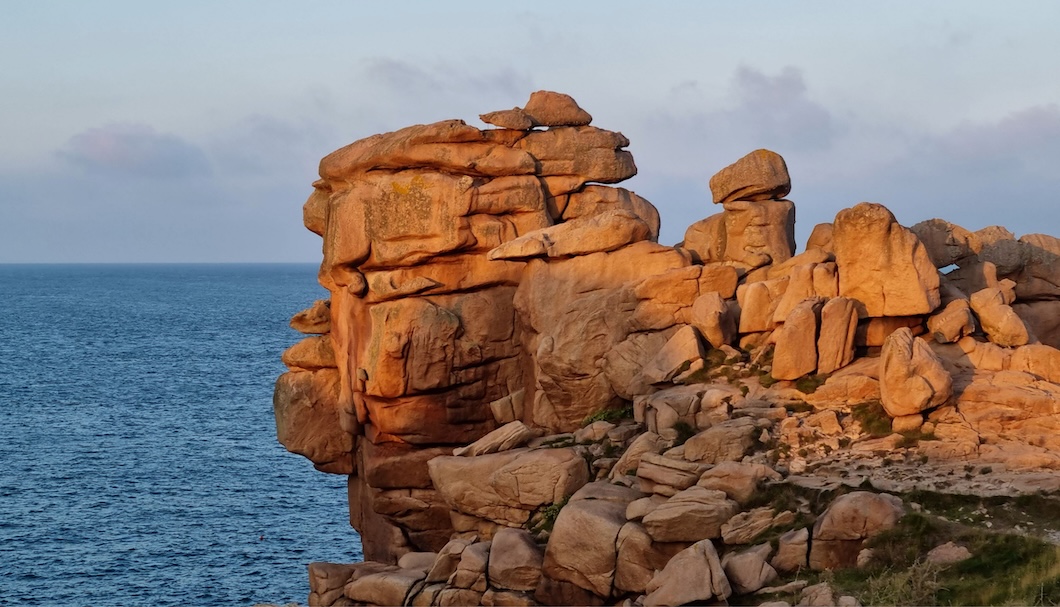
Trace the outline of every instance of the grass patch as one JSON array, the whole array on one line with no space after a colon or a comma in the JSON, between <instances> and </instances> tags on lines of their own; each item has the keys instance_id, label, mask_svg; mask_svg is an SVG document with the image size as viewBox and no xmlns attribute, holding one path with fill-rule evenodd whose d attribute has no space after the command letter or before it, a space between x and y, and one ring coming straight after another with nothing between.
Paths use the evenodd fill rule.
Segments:
<instances>
[{"instance_id":1,"label":"grass patch","mask_svg":"<svg viewBox=\"0 0 1060 607\"><path fill-rule=\"evenodd\" d=\"M551 532L561 510L568 502L570 498L569 496L562 500L542 507L538 510L536 518L540 519L531 531L536 535L545 532Z\"/></svg>"},{"instance_id":2,"label":"grass patch","mask_svg":"<svg viewBox=\"0 0 1060 607\"><path fill-rule=\"evenodd\" d=\"M872 437L881 437L891 435L891 420L879 401L870 401L852 407L851 410L852 415L859 424L864 432Z\"/></svg>"},{"instance_id":3,"label":"grass patch","mask_svg":"<svg viewBox=\"0 0 1060 607\"><path fill-rule=\"evenodd\" d=\"M795 388L799 391L805 394L813 394L828 378L830 374L814 374L800 377L795 383Z\"/></svg>"},{"instance_id":4,"label":"grass patch","mask_svg":"<svg viewBox=\"0 0 1060 607\"><path fill-rule=\"evenodd\" d=\"M671 428L676 431L677 435L674 445L675 447L682 445L693 436L698 433L697 429L683 421L677 421Z\"/></svg>"},{"instance_id":5,"label":"grass patch","mask_svg":"<svg viewBox=\"0 0 1060 607\"><path fill-rule=\"evenodd\" d=\"M1060 604L1060 548L1033 537L994 532L981 527L961 524L919 513L910 513L901 519L895 527L878 535L866 543L874 552L871 565L865 569L837 573L845 591L857 594L864 605L996 605L1000 604L1047 605ZM924 561L927 552L948 540L967 547L973 556L967 560L950 565L932 565ZM961 508L967 508L972 497L935 494L943 501L963 502Z\"/></svg>"},{"instance_id":6,"label":"grass patch","mask_svg":"<svg viewBox=\"0 0 1060 607\"><path fill-rule=\"evenodd\" d=\"M587 416L582 423L582 427L587 426L597 421L606 421L612 423L616 423L625 419L631 419L634 417L633 404L628 402L623 408L617 409L603 409Z\"/></svg>"}]
</instances>

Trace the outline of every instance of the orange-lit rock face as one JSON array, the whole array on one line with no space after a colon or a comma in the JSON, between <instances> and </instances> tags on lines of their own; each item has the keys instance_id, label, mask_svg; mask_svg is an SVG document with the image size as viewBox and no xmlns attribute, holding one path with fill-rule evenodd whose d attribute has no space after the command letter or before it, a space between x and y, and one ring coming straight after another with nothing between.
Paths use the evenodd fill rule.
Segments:
<instances>
[{"instance_id":1,"label":"orange-lit rock face","mask_svg":"<svg viewBox=\"0 0 1060 607\"><path fill-rule=\"evenodd\" d=\"M649 202L627 190L585 183L615 183L637 173L624 135L587 125L592 118L566 95L539 91L525 108L484 115L505 129L481 131L456 120L416 126L358 141L324 157L313 192L302 209L306 227L323 238L320 283L332 292L327 324L310 322L321 312L307 311L301 324L324 335L291 349L284 358L296 371L329 363L334 381L328 394L328 424L298 422L300 408L288 406L290 390L277 390L278 411L283 411L286 426L313 428L300 433L297 449L309 455L314 440L336 444L330 435L348 437L343 446L397 444L413 449L397 458L415 458L414 451L469 443L498 426L489 405L522 390L528 402L520 411L528 422L539 418L546 427L573 430L587 413L620 402L605 373L596 370L589 379L562 366L587 352L565 346L587 341L599 359L631 332L622 315L602 324L590 317L611 305L584 307L586 333L580 337L563 329L566 314L579 315L556 300L593 282L609 302L629 296L625 282L688 263L686 256L651 242L658 236L659 214ZM574 263L579 271L536 280L541 297L521 309L514 304L527 259L552 254L546 265ZM368 469L357 472L368 482L357 498L360 507L383 508L375 459L359 458ZM538 355L541 330L563 351L557 360ZM388 515L415 549L413 528ZM488 255L509 245L525 248L524 253ZM280 437L291 448L289 431Z\"/></svg>"},{"instance_id":2,"label":"orange-lit rock face","mask_svg":"<svg viewBox=\"0 0 1060 607\"><path fill-rule=\"evenodd\" d=\"M709 185L723 211L690 226L680 247L659 245L659 213L632 191L609 186L637 172L623 135L587 125L592 118L568 96L542 91L524 107L482 115L500 129L480 130L455 120L364 138L327 156L303 210L304 225L323 239L320 280L331 296L294 316L290 326L308 335L285 351L274 400L278 439L323 471L349 475L350 521L360 531L366 558L395 564L311 568L315 599L398 604L527 604L531 598L545 604L607 604L643 592L645 605L705 600L750 592L781 571L855 563L864 540L895 523L904 506L891 498L855 493L838 498L814 525L784 534L773 559L769 542L749 547L764 525L788 525L794 513L754 508L760 481L789 475L824 476L835 462L885 457L911 432L934 435L917 446L921 463L975 457L1010 470L1060 468L1060 318L1060 240L1042 234L1017 238L997 225L974 232L937 219L905 229L884 206L862 202L815 228L805 252L794 255L794 211L785 161L769 150L757 150L718 172ZM543 551L530 537L567 498ZM630 407L634 420L591 421L600 411ZM885 482L906 482L880 465L863 468Z\"/></svg>"}]
</instances>

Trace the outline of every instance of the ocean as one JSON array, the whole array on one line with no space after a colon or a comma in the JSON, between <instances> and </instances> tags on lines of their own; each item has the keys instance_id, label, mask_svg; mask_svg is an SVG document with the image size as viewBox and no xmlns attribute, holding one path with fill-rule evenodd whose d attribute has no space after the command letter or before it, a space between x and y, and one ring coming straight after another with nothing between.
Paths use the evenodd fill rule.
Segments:
<instances>
[{"instance_id":1,"label":"ocean","mask_svg":"<svg viewBox=\"0 0 1060 607\"><path fill-rule=\"evenodd\" d=\"M316 560L351 562L362 560L358 536L348 524L345 477L316 472L306 459L286 452L276 440L271 401L274 379L284 371L279 354L302 337L287 325L289 317L327 294L315 281L316 266L290 265L0 265L0 605L164 606L169 605L230 606L307 601L307 563Z\"/></svg>"}]
</instances>

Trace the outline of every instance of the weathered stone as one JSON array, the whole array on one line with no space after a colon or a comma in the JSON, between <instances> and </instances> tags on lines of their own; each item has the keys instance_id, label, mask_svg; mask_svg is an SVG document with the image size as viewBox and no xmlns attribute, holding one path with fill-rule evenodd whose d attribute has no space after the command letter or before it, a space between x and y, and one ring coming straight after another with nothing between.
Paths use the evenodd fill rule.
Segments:
<instances>
[{"instance_id":1,"label":"weathered stone","mask_svg":"<svg viewBox=\"0 0 1060 607\"><path fill-rule=\"evenodd\" d=\"M1024 345L1030 342L1031 336L1022 320L1009 305L1005 303L1001 290L996 288L987 288L972 294L970 301L971 306L991 342L1006 347L1015 347Z\"/></svg>"},{"instance_id":2,"label":"weathered stone","mask_svg":"<svg viewBox=\"0 0 1060 607\"><path fill-rule=\"evenodd\" d=\"M1060 301L1049 300L1045 301L1017 302L1011 307L1041 343L1060 349Z\"/></svg>"},{"instance_id":3,"label":"weathered stone","mask_svg":"<svg viewBox=\"0 0 1060 607\"><path fill-rule=\"evenodd\" d=\"M586 182L615 183L633 177L637 171L632 155L624 149L630 142L623 135L589 126L551 128L545 131L532 131L514 145L517 151L526 151L536 162L536 173L541 176L577 176ZM507 174L516 174L514 170Z\"/></svg>"},{"instance_id":4,"label":"weathered stone","mask_svg":"<svg viewBox=\"0 0 1060 607\"><path fill-rule=\"evenodd\" d=\"M645 607L680 605L713 599L724 601L732 594L732 590L712 542L708 539L696 543L672 557L665 567L655 575L645 589L648 593L644 600Z\"/></svg>"},{"instance_id":5,"label":"weathered stone","mask_svg":"<svg viewBox=\"0 0 1060 607\"><path fill-rule=\"evenodd\" d=\"M281 358L285 365L294 370L306 370L310 371L325 368L336 368L336 362L329 336L313 336L302 340L289 348L282 354Z\"/></svg>"},{"instance_id":6,"label":"weathered stone","mask_svg":"<svg viewBox=\"0 0 1060 607\"><path fill-rule=\"evenodd\" d=\"M635 438L612 469L609 477L612 481L620 476L630 474L636 474L642 457L648 453L656 454L662 451L667 443L661 436L652 432L645 432Z\"/></svg>"},{"instance_id":7,"label":"weathered stone","mask_svg":"<svg viewBox=\"0 0 1060 607\"><path fill-rule=\"evenodd\" d=\"M344 595L344 587L358 568L358 564L341 564L322 562L313 562L308 565L309 582L310 592L308 601L309 605L329 606Z\"/></svg>"},{"instance_id":8,"label":"weathered stone","mask_svg":"<svg viewBox=\"0 0 1060 607\"><path fill-rule=\"evenodd\" d=\"M472 543L469 539L452 539L438 552L434 562L431 567L427 572L425 579L426 583L442 582L448 580L456 570L462 556L463 551Z\"/></svg>"},{"instance_id":9,"label":"weathered stone","mask_svg":"<svg viewBox=\"0 0 1060 607\"><path fill-rule=\"evenodd\" d=\"M331 182L341 182L353 175L377 169L425 168L455 173L489 176L531 174L536 169L532 158L523 151L485 142L481 131L457 119L425 125L416 125L385 134L374 135L344 147L326 156L320 163L320 176Z\"/></svg>"},{"instance_id":10,"label":"weathered stone","mask_svg":"<svg viewBox=\"0 0 1060 607\"><path fill-rule=\"evenodd\" d=\"M809 529L805 528L786 532L779 537L777 552L770 561L771 566L779 572L784 573L796 572L800 569L806 567L808 563Z\"/></svg>"},{"instance_id":11,"label":"weathered stone","mask_svg":"<svg viewBox=\"0 0 1060 607\"><path fill-rule=\"evenodd\" d=\"M823 582L817 584L805 587L802 592L797 607L837 607L839 604L836 598L833 590L827 582Z\"/></svg>"},{"instance_id":12,"label":"weathered stone","mask_svg":"<svg viewBox=\"0 0 1060 607\"><path fill-rule=\"evenodd\" d=\"M519 449L500 453L469 457L443 456L432 459L428 465L433 484L447 503L460 512L506 524L523 525L529 518L530 511L547 504L558 502L571 495L588 481L588 468L584 461L573 449L553 449L533 450Z\"/></svg>"},{"instance_id":13,"label":"weathered stone","mask_svg":"<svg viewBox=\"0 0 1060 607\"><path fill-rule=\"evenodd\" d=\"M528 263L515 299L519 320L526 329L521 342L533 362L533 395L527 393L533 423L554 432L576 430L588 415L604 409L620 408L625 404L612 385L612 375L605 362L609 352L628 337L631 329L628 322L633 296L624 286L635 281L690 264L688 257L672 248L644 241L613 252L581 256L550 263L534 260Z\"/></svg>"},{"instance_id":14,"label":"weathered stone","mask_svg":"<svg viewBox=\"0 0 1060 607\"><path fill-rule=\"evenodd\" d=\"M788 315L783 324L774 334L776 342L771 374L774 378L782 380L793 380L814 372L817 364L817 338L821 312L824 302L816 297L801 301Z\"/></svg>"},{"instance_id":15,"label":"weathered stone","mask_svg":"<svg viewBox=\"0 0 1060 607\"><path fill-rule=\"evenodd\" d=\"M495 587L519 591L533 591L540 581L544 552L534 541L529 532L522 529L509 529L499 530L493 537L488 566L488 573L490 584Z\"/></svg>"},{"instance_id":16,"label":"weathered stone","mask_svg":"<svg viewBox=\"0 0 1060 607\"><path fill-rule=\"evenodd\" d=\"M638 216L624 209L616 209L572 220L568 222L534 231L505 243L489 252L489 260L523 260L538 257L554 258L612 251L632 243L650 239L650 228Z\"/></svg>"},{"instance_id":17,"label":"weathered stone","mask_svg":"<svg viewBox=\"0 0 1060 607\"><path fill-rule=\"evenodd\" d=\"M691 325L714 347L731 344L735 338L737 329L735 316L719 293L715 292L707 292L696 299L692 306Z\"/></svg>"},{"instance_id":18,"label":"weathered stone","mask_svg":"<svg viewBox=\"0 0 1060 607\"><path fill-rule=\"evenodd\" d=\"M469 445L454 449L452 453L455 456L476 456L510 450L524 445L535 435L528 427L520 421L513 421L497 429Z\"/></svg>"},{"instance_id":19,"label":"weathered stone","mask_svg":"<svg viewBox=\"0 0 1060 607\"><path fill-rule=\"evenodd\" d=\"M938 268L943 268L968 259L977 253L981 246L979 239L976 235L961 227L938 218L923 221L914 225L910 229L923 244L933 264Z\"/></svg>"},{"instance_id":20,"label":"weathered stone","mask_svg":"<svg viewBox=\"0 0 1060 607\"><path fill-rule=\"evenodd\" d=\"M685 369L695 360L702 359L705 354L699 332L693 326L683 326L668 340L666 344L641 372L646 382L651 384L666 382Z\"/></svg>"},{"instance_id":21,"label":"weathered stone","mask_svg":"<svg viewBox=\"0 0 1060 607\"><path fill-rule=\"evenodd\" d=\"M914 414L943 404L953 395L953 380L940 361L938 357L924 341L913 337L909 329L901 329L891 334L883 346L880 387L882 404L892 417Z\"/></svg>"},{"instance_id":22,"label":"weathered stone","mask_svg":"<svg viewBox=\"0 0 1060 607\"><path fill-rule=\"evenodd\" d=\"M904 513L901 499L889 494L876 494L863 491L856 491L837 498L818 519L814 526L809 559L809 566L815 570L832 569L853 566L865 540L893 527Z\"/></svg>"},{"instance_id":23,"label":"weathered stone","mask_svg":"<svg viewBox=\"0 0 1060 607\"><path fill-rule=\"evenodd\" d=\"M377 489L415 488L425 489L432 487L427 465L428 461L439 455L448 455L451 451L444 448L418 448L412 445L397 443L388 443L374 444L369 441L363 441L358 448L359 458L358 471L370 487Z\"/></svg>"},{"instance_id":24,"label":"weathered stone","mask_svg":"<svg viewBox=\"0 0 1060 607\"><path fill-rule=\"evenodd\" d=\"M662 570L670 559L689 545L683 542L669 543L654 542L641 525L630 521L624 525L619 534L617 542L618 553L614 585L616 589L628 592L643 593L656 572Z\"/></svg>"},{"instance_id":25,"label":"weathered stone","mask_svg":"<svg viewBox=\"0 0 1060 607\"><path fill-rule=\"evenodd\" d=\"M533 596L541 605L581 605L588 606L604 604L604 600L592 592L567 581L553 579L547 576L543 576L540 583Z\"/></svg>"},{"instance_id":26,"label":"weathered stone","mask_svg":"<svg viewBox=\"0 0 1060 607\"><path fill-rule=\"evenodd\" d=\"M488 589L482 594L481 601L481 605L488 607L530 607L538 605L538 604L529 593Z\"/></svg>"},{"instance_id":27,"label":"weathered stone","mask_svg":"<svg viewBox=\"0 0 1060 607\"><path fill-rule=\"evenodd\" d=\"M331 313L329 300L318 300L314 302L313 306L294 315L290 321L290 326L297 331L306 334L325 334L331 332Z\"/></svg>"},{"instance_id":28,"label":"weathered stone","mask_svg":"<svg viewBox=\"0 0 1060 607\"><path fill-rule=\"evenodd\" d=\"M274 391L273 402L278 440L287 450L307 457L318 470L338 474L350 474L354 471L352 452L353 445L352 436L341 428L338 401L339 375L336 369L323 369L315 371L287 372L278 378Z\"/></svg>"},{"instance_id":29,"label":"weathered stone","mask_svg":"<svg viewBox=\"0 0 1060 607\"><path fill-rule=\"evenodd\" d=\"M483 541L470 544L462 551L460 559L454 572L447 581L449 585L459 588L470 589L480 592L484 590L487 568L492 546L492 541Z\"/></svg>"},{"instance_id":30,"label":"weathered stone","mask_svg":"<svg viewBox=\"0 0 1060 607\"><path fill-rule=\"evenodd\" d=\"M640 489L645 492L653 492L665 495L672 495L678 491L689 488L696 483L706 466L651 453L645 453L640 457L637 473Z\"/></svg>"},{"instance_id":31,"label":"weathered stone","mask_svg":"<svg viewBox=\"0 0 1060 607\"><path fill-rule=\"evenodd\" d=\"M727 553L722 561L722 566L734 592L738 594L748 594L754 592L767 585L778 578L778 573L768 562L769 557L772 550L768 542L742 551L733 553Z\"/></svg>"},{"instance_id":32,"label":"weathered stone","mask_svg":"<svg viewBox=\"0 0 1060 607\"><path fill-rule=\"evenodd\" d=\"M725 246L722 260L711 259L708 261L732 261L745 264L753 268L772 263L781 263L792 257L795 249L794 234L795 211L793 202L785 200L760 202L741 200L737 200L724 203Z\"/></svg>"},{"instance_id":33,"label":"weathered stone","mask_svg":"<svg viewBox=\"0 0 1060 607\"><path fill-rule=\"evenodd\" d=\"M912 232L898 224L891 212L881 205L870 203L861 203L853 207L839 212L835 218L833 235L836 261L838 266L840 295L859 301L859 317L902 316L932 313L940 304L938 273L923 245Z\"/></svg>"},{"instance_id":34,"label":"weathered stone","mask_svg":"<svg viewBox=\"0 0 1060 607\"><path fill-rule=\"evenodd\" d=\"M975 328L975 321L967 300L961 299L955 299L947 304L943 309L930 317L927 322L928 331L938 343L952 343L974 332Z\"/></svg>"},{"instance_id":35,"label":"weathered stone","mask_svg":"<svg viewBox=\"0 0 1060 607\"><path fill-rule=\"evenodd\" d=\"M827 252L834 253L833 236L833 223L821 223L815 225L806 243L806 250L819 249Z\"/></svg>"},{"instance_id":36,"label":"weathered stone","mask_svg":"<svg viewBox=\"0 0 1060 607\"><path fill-rule=\"evenodd\" d=\"M578 105L572 97L566 94L549 91L537 91L532 93L529 100L523 109L524 113L530 117L536 125L553 127L558 126L577 126L588 125L592 119L590 115Z\"/></svg>"},{"instance_id":37,"label":"weathered stone","mask_svg":"<svg viewBox=\"0 0 1060 607\"><path fill-rule=\"evenodd\" d=\"M999 277L1015 274L1023 264L1024 260L1023 246L1010 231L1001 226L988 226L973 233L979 242L979 248L976 252L979 260L993 264Z\"/></svg>"},{"instance_id":38,"label":"weathered stone","mask_svg":"<svg viewBox=\"0 0 1060 607\"><path fill-rule=\"evenodd\" d=\"M424 574L431 570L438 557L438 553L434 552L409 552L400 557L397 564L401 569L422 570Z\"/></svg>"},{"instance_id":39,"label":"weathered stone","mask_svg":"<svg viewBox=\"0 0 1060 607\"><path fill-rule=\"evenodd\" d=\"M722 539L726 545L734 545L750 544L759 536L773 525L774 511L772 507L764 506L736 514L721 526Z\"/></svg>"},{"instance_id":40,"label":"weathered stone","mask_svg":"<svg viewBox=\"0 0 1060 607\"><path fill-rule=\"evenodd\" d=\"M966 547L958 545L951 541L935 547L928 552L925 558L925 562L929 563L945 565L956 563L971 558L972 554Z\"/></svg>"},{"instance_id":41,"label":"weathered stone","mask_svg":"<svg viewBox=\"0 0 1060 607\"><path fill-rule=\"evenodd\" d=\"M736 418L713 426L688 439L684 445L684 452L685 458L691 461L710 464L714 464L726 461L739 461L752 448L757 431L753 421L748 418Z\"/></svg>"},{"instance_id":42,"label":"weathered stone","mask_svg":"<svg viewBox=\"0 0 1060 607\"><path fill-rule=\"evenodd\" d=\"M438 607L462 607L470 605L479 605L484 593L475 590L458 588L445 588L438 593L436 600Z\"/></svg>"},{"instance_id":43,"label":"weathered stone","mask_svg":"<svg viewBox=\"0 0 1060 607\"><path fill-rule=\"evenodd\" d=\"M345 596L357 602L378 605L403 605L405 600L413 586L424 578L424 573L420 571L394 568L396 569L366 575L349 582L344 589Z\"/></svg>"},{"instance_id":44,"label":"weathered stone","mask_svg":"<svg viewBox=\"0 0 1060 607\"><path fill-rule=\"evenodd\" d=\"M779 302L788 287L789 279L785 277L742 285L737 289L737 297L741 311L739 323L739 332L743 334L764 331L772 331L776 326L774 319L776 309Z\"/></svg>"},{"instance_id":45,"label":"weathered stone","mask_svg":"<svg viewBox=\"0 0 1060 607\"><path fill-rule=\"evenodd\" d=\"M856 332L858 323L856 303L849 298L837 297L827 301L821 311L819 336L817 340L817 373L822 374L830 374L852 362L854 358Z\"/></svg>"},{"instance_id":46,"label":"weathered stone","mask_svg":"<svg viewBox=\"0 0 1060 607\"><path fill-rule=\"evenodd\" d=\"M738 504L726 497L724 492L706 489L702 487L695 486L677 493L667 503L660 506L644 517L642 524L653 540L661 542L695 541L720 537L722 525L740 510Z\"/></svg>"},{"instance_id":47,"label":"weathered stone","mask_svg":"<svg viewBox=\"0 0 1060 607\"><path fill-rule=\"evenodd\" d=\"M669 497L658 494L654 494L633 501L627 506L626 515L627 520L632 521L639 520L660 505L664 504Z\"/></svg>"},{"instance_id":48,"label":"weathered stone","mask_svg":"<svg viewBox=\"0 0 1060 607\"><path fill-rule=\"evenodd\" d=\"M535 126L534 121L526 112L519 108L514 108L509 110L501 110L487 113L479 116L483 122L506 129L518 130L523 131L529 130Z\"/></svg>"},{"instance_id":49,"label":"weathered stone","mask_svg":"<svg viewBox=\"0 0 1060 607\"><path fill-rule=\"evenodd\" d=\"M643 221L649 228L649 239L657 242L660 226L660 219L657 209L647 200L628 190L621 188L596 185L587 185L580 190L571 194L561 216L564 221L600 214L610 210L619 209L627 211L633 214Z\"/></svg>"},{"instance_id":50,"label":"weathered stone","mask_svg":"<svg viewBox=\"0 0 1060 607\"><path fill-rule=\"evenodd\" d=\"M625 511L628 503L643 494L619 487L609 491L606 487L596 487L599 483L594 483L572 498L560 512L557 518L545 552L543 571L548 578L569 582L604 598L610 597L617 561L617 541L620 530L626 522Z\"/></svg>"},{"instance_id":51,"label":"weathered stone","mask_svg":"<svg viewBox=\"0 0 1060 607\"><path fill-rule=\"evenodd\" d=\"M741 504L746 504L753 498L760 484L766 481L778 481L782 479L781 475L771 468L763 464L746 463L731 461L726 461L718 464L702 474L697 485L708 489L723 491L730 498Z\"/></svg>"},{"instance_id":52,"label":"weathered stone","mask_svg":"<svg viewBox=\"0 0 1060 607\"><path fill-rule=\"evenodd\" d=\"M778 200L790 193L790 179L785 162L780 155L765 149L760 149L752 152L715 174L709 181L714 203L721 203L739 200L755 201Z\"/></svg>"}]
</instances>

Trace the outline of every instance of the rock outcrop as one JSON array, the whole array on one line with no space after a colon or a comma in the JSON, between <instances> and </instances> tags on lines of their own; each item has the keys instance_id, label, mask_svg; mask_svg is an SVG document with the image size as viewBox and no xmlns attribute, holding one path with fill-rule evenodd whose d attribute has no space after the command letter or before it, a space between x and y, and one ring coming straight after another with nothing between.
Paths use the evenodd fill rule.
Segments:
<instances>
[{"instance_id":1,"label":"rock outcrop","mask_svg":"<svg viewBox=\"0 0 1060 607\"><path fill-rule=\"evenodd\" d=\"M304 224L323 239L319 280L331 296L294 316L290 325L307 336L281 355L289 370L277 380L274 401L278 439L322 471L347 476L351 523L360 533L365 563L310 565L310 604L444 605L625 604L664 605L746 598L799 569L852 567L871 558L865 543L896 524L907 508L896 492L933 467L988 463L1005 473L1005 490L1060 485L1060 272L1060 240L1040 234L1017 238L999 226L973 232L938 219L906 228L881 204L860 203L815 228L805 251L796 255L791 181L783 157L760 149L717 172L708 185L722 212L692 224L677 247L658 244L659 214L649 201L616 185L637 172L624 135L592 126L592 116L567 95L540 90L522 107L482 114L487 130L450 120L369 137L327 155L303 211ZM824 501L779 507L763 496L786 487L838 492ZM834 600L831 588L819 585L801 590L805 605Z\"/></svg>"}]
</instances>

